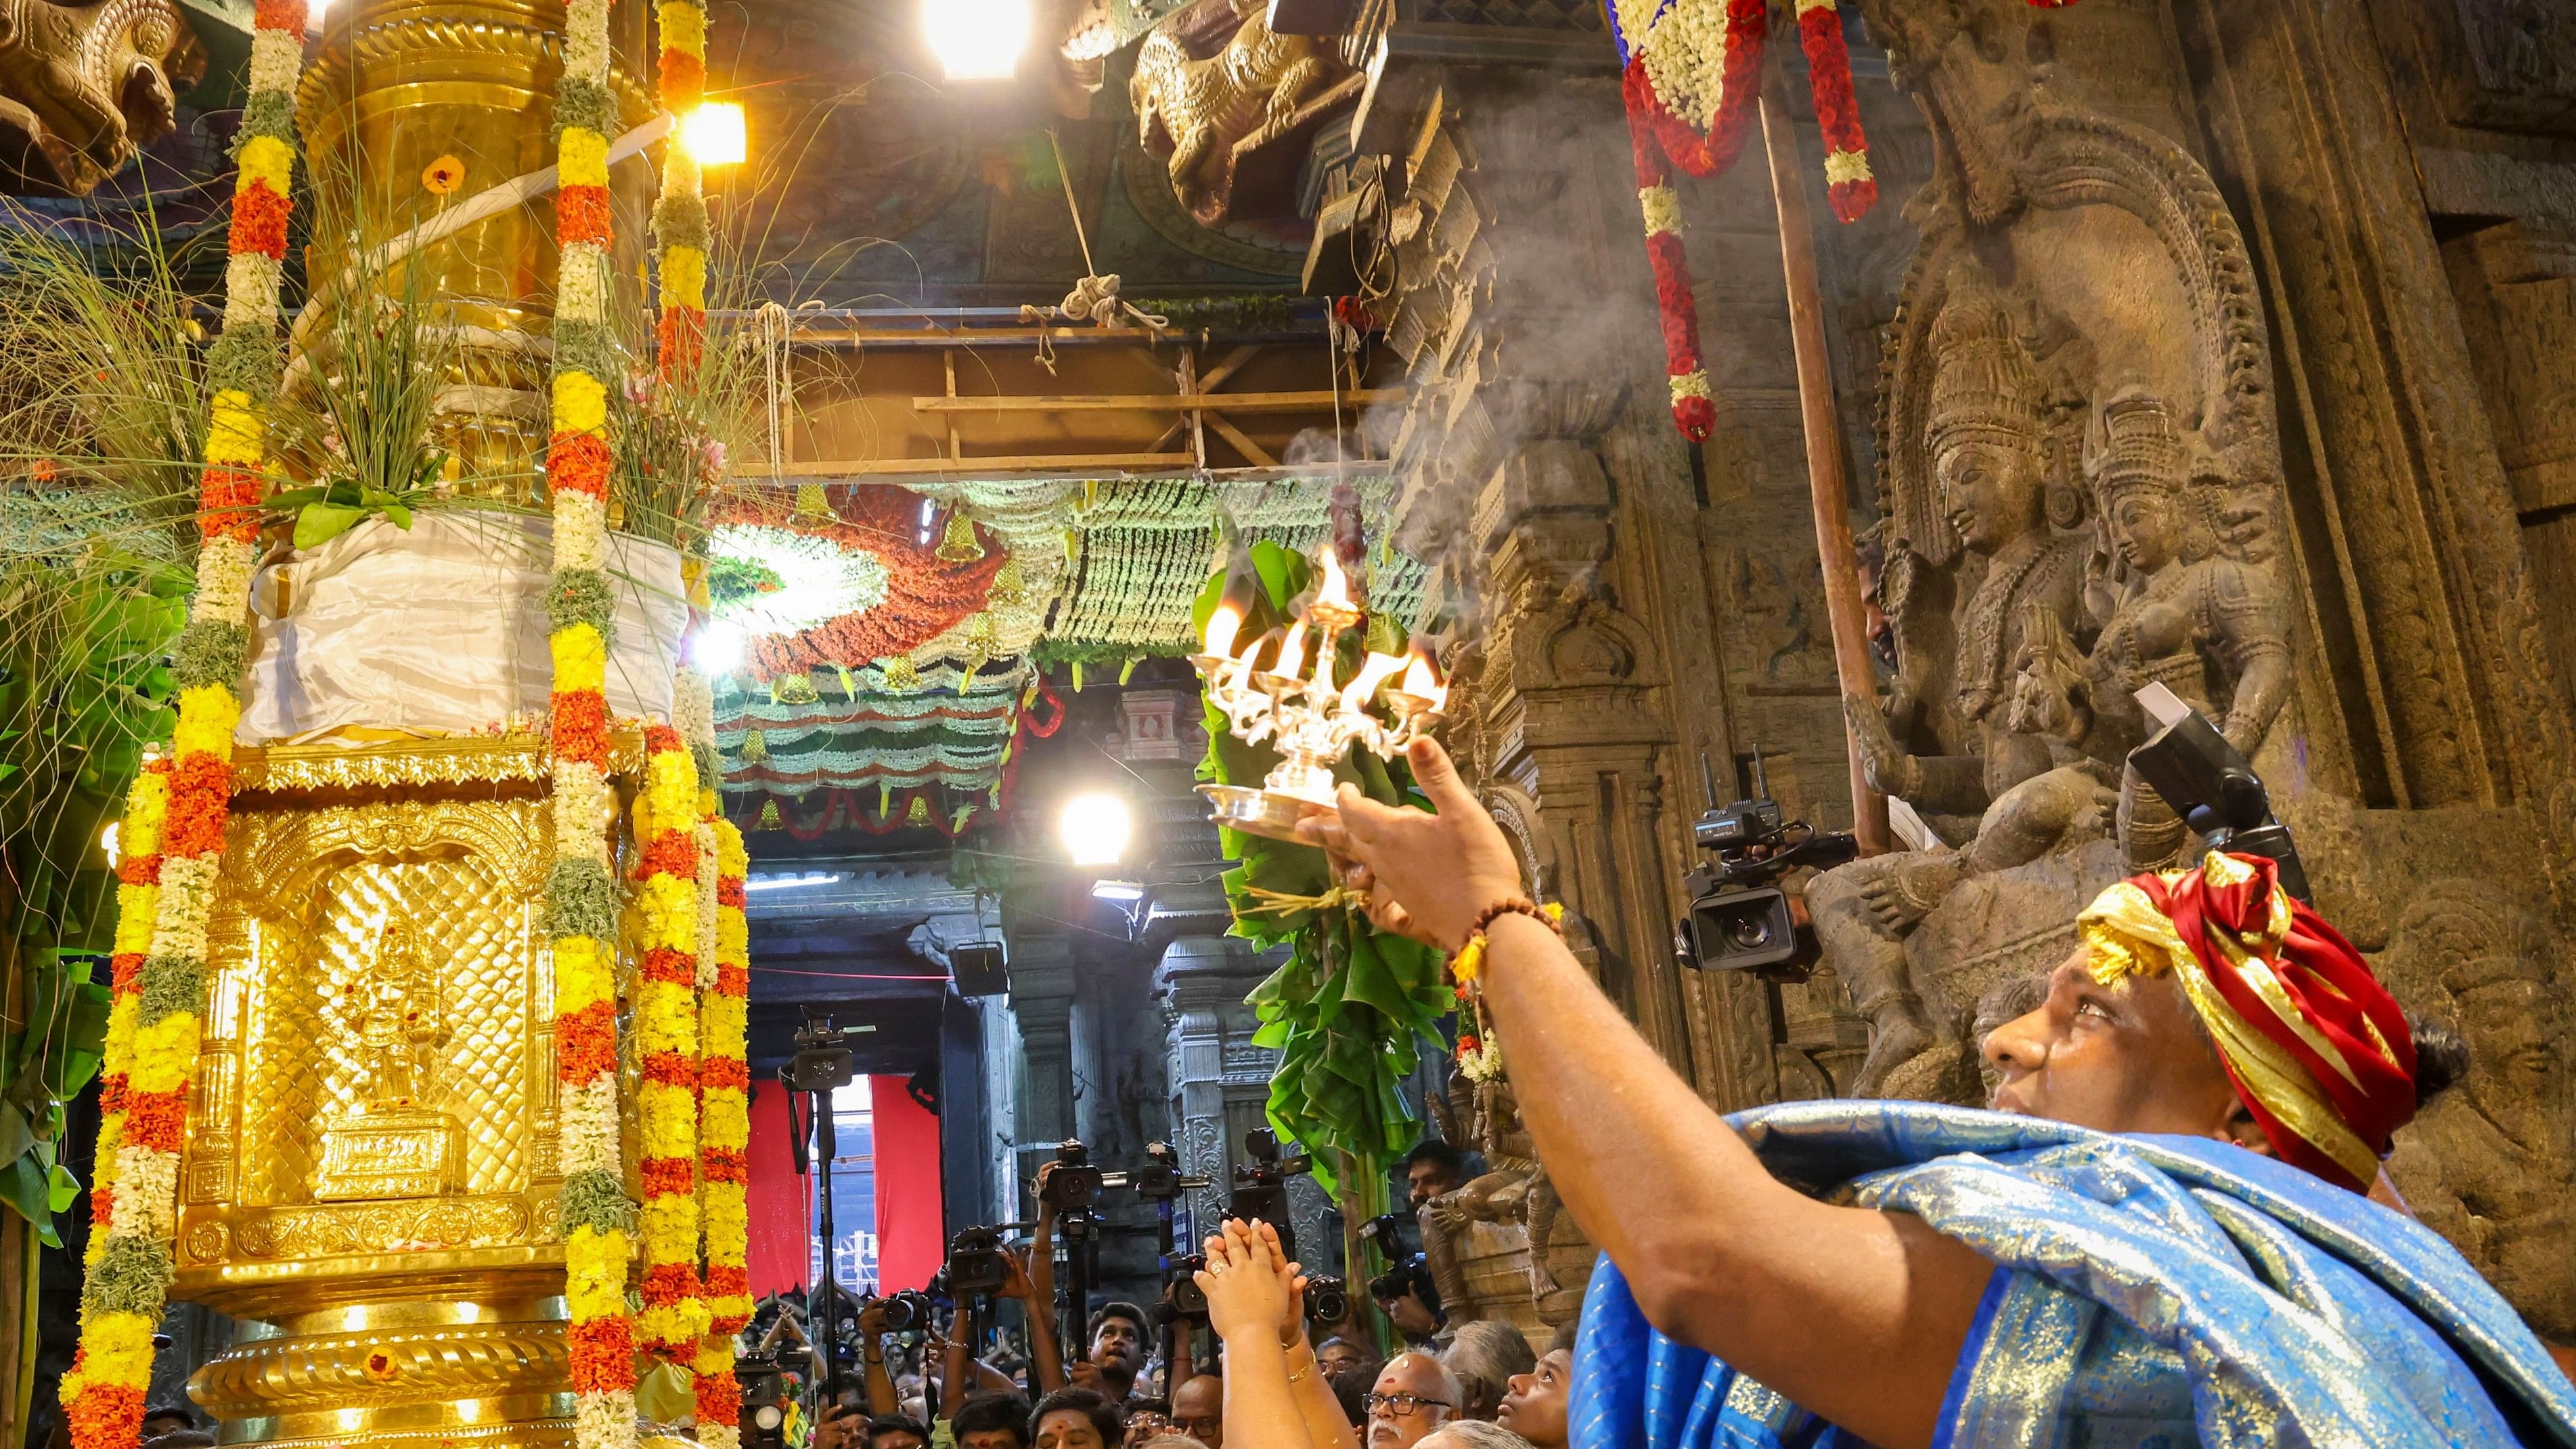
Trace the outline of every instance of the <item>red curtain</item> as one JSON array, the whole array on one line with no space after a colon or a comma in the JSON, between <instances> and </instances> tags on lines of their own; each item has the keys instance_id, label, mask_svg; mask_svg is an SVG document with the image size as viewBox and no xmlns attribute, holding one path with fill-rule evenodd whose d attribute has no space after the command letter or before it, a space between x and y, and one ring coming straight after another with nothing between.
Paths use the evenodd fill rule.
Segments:
<instances>
[{"instance_id":1,"label":"red curtain","mask_svg":"<svg viewBox=\"0 0 2576 1449\"><path fill-rule=\"evenodd\" d=\"M944 1260L945 1249L939 1118L912 1098L906 1077L873 1076L870 1080L874 1120L876 1218L879 1241L879 1291L886 1293L923 1289Z\"/></svg>"},{"instance_id":2,"label":"red curtain","mask_svg":"<svg viewBox=\"0 0 2576 1449\"><path fill-rule=\"evenodd\" d=\"M756 1299L775 1292L803 1291L811 1259L806 1223L813 1195L809 1180L794 1172L787 1095L780 1081L755 1081L751 1100L747 1200L748 1228L747 1269L751 1293Z\"/></svg>"}]
</instances>

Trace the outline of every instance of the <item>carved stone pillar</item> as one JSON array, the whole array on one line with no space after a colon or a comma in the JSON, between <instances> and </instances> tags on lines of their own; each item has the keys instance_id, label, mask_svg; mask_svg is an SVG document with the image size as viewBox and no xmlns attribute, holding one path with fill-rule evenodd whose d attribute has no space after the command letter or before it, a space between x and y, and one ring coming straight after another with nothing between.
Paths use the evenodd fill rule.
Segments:
<instances>
[{"instance_id":1,"label":"carved stone pillar","mask_svg":"<svg viewBox=\"0 0 2576 1449\"><path fill-rule=\"evenodd\" d=\"M1071 945L1060 935L1041 934L1014 927L1008 937L1009 1008L1017 1024L1021 1044L1019 1080L1014 1095L1017 1111L1012 1137L1023 1149L1052 1146L1074 1134L1072 1009L1076 993Z\"/></svg>"},{"instance_id":2,"label":"carved stone pillar","mask_svg":"<svg viewBox=\"0 0 2576 1449\"><path fill-rule=\"evenodd\" d=\"M1597 448L1623 405L1623 388L1568 379L1517 383L1493 391L1524 437L1477 497L1471 532L1486 572L1483 663L1474 685L1478 764L1486 781L1508 786L1528 808L1507 804L1498 811L1519 836L1527 867L1575 914L1577 953L1667 1059L1687 1067L1693 1056L1670 941L1675 910L1665 883L1676 871L1666 849L1664 762L1677 736L1664 704L1653 638L1609 581L1616 576L1613 487Z\"/></svg>"},{"instance_id":3,"label":"carved stone pillar","mask_svg":"<svg viewBox=\"0 0 2576 1449\"><path fill-rule=\"evenodd\" d=\"M1154 984L1164 1003L1174 1145L1184 1174L1209 1178L1215 1186L1190 1193L1184 1203L1188 1225L1197 1230L1220 1220L1240 1136L1232 1122L1248 1110L1256 1122L1266 1088L1266 1075L1276 1054L1249 1043L1256 1024L1244 997L1265 972L1246 941L1218 936L1190 936L1175 941L1164 951Z\"/></svg>"}]
</instances>

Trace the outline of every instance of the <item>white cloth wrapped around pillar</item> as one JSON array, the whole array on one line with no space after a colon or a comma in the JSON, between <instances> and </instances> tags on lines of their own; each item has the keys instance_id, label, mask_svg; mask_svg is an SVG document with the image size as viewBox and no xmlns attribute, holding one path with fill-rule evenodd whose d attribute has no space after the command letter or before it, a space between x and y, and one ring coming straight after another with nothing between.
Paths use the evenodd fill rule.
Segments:
<instances>
[{"instance_id":1,"label":"white cloth wrapped around pillar","mask_svg":"<svg viewBox=\"0 0 2576 1449\"><path fill-rule=\"evenodd\" d=\"M352 729L444 736L494 733L513 725L543 727L552 679L546 594L551 574L551 518L488 509L418 512L409 531L373 518L323 545L261 568L253 585L254 633L250 691L237 739L247 745L306 739ZM608 573L618 607L605 691L612 716L671 715L675 662L687 615L679 552L665 545L611 534Z\"/></svg>"}]
</instances>

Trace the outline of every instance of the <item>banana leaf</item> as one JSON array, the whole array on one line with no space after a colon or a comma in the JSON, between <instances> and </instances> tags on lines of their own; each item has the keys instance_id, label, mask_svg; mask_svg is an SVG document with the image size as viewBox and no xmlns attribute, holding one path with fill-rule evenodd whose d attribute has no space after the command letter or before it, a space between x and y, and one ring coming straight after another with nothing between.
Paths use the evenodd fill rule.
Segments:
<instances>
[{"instance_id":1,"label":"banana leaf","mask_svg":"<svg viewBox=\"0 0 2576 1449\"><path fill-rule=\"evenodd\" d=\"M1418 1138L1421 1123L1399 1088L1418 1068L1423 1039L1442 1045L1441 1020L1451 1008L1438 953L1374 927L1364 916L1340 906L1274 913L1252 891L1299 897L1320 897L1332 883L1323 853L1315 848L1228 832L1222 841L1228 858L1239 863L1223 877L1239 935L1265 948L1287 946L1288 958L1246 998L1260 1023L1253 1042L1280 1052L1265 1113L1274 1129L1312 1153L1317 1180L1337 1196L1368 1197L1367 1185ZM1303 556L1259 540L1211 577L1194 606L1193 631L1202 632L1220 601L1229 599L1246 612L1238 637L1245 646L1292 619L1294 602L1311 587L1311 569ZM1199 777L1220 784L1258 784L1277 763L1276 752L1232 738L1222 713L1207 709L1208 750ZM1337 767L1336 776L1382 804L1420 804L1408 771L1356 747ZM1336 671L1347 681L1365 652L1400 653L1407 637L1401 623L1380 614L1343 639ZM1346 1158L1359 1178L1345 1187L1332 1167Z\"/></svg>"}]
</instances>

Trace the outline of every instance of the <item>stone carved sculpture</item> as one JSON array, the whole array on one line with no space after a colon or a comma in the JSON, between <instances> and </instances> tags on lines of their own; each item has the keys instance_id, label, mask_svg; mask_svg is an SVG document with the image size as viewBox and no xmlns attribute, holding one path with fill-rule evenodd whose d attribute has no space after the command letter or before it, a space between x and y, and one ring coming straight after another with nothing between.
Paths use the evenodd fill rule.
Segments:
<instances>
[{"instance_id":1,"label":"stone carved sculpture","mask_svg":"<svg viewBox=\"0 0 2576 1449\"><path fill-rule=\"evenodd\" d=\"M2470 1071L2457 1087L2435 1100L2400 1139L2389 1174L2422 1220L2451 1240L2547 1339L2576 1341L2576 1216L2565 1185L2576 1172L2576 1113L2571 1111L2566 1009L2551 972L2564 952L2539 922L2495 886L2476 880L2437 881L2410 898L2381 969L2450 1021L2470 1045Z\"/></svg>"},{"instance_id":2,"label":"stone carved sculpture","mask_svg":"<svg viewBox=\"0 0 2576 1449\"><path fill-rule=\"evenodd\" d=\"M1214 0L1216 19L1236 22L1220 50L1203 57L1195 53L1186 33L1206 28L1205 0L1155 28L1142 43L1129 88L1140 143L1149 155L1168 156L1167 171L1173 193L1203 226L1221 226L1233 212L1235 169L1245 157L1285 140L1298 126L1300 108L1346 74L1339 62L1317 38L1274 33L1266 22L1266 0Z\"/></svg>"},{"instance_id":3,"label":"stone carved sculpture","mask_svg":"<svg viewBox=\"0 0 2576 1449\"><path fill-rule=\"evenodd\" d=\"M2083 543L2066 529L2082 506L2064 481L2050 482L2046 401L2038 371L2002 300L1976 267L1961 264L1932 337L1936 360L1927 434L1944 528L1981 570L1955 618L1956 648L1939 672L1951 683L1958 732L1947 739L1924 719L1936 681L1902 670L1892 710L1853 696L1845 702L1871 786L1938 817L1983 817L1960 849L1897 853L1831 871L1808 886L1807 901L1826 951L1873 1028L1872 1046L1854 1088L1875 1093L1893 1070L1948 1037L1926 1007L1904 941L1967 875L2022 864L2062 837L2094 792L2058 768L2072 765L2050 736L2012 728L2016 667L2032 644L2078 630L2085 573ZM1932 748L1918 754L1898 739L1898 729L1932 738ZM1904 636L1910 599L1896 598L1890 611ZM1909 555L1900 581L1921 565Z\"/></svg>"},{"instance_id":4,"label":"stone carved sculpture","mask_svg":"<svg viewBox=\"0 0 2576 1449\"><path fill-rule=\"evenodd\" d=\"M1426 1258L1450 1322L1526 1317L1526 1302L1517 1313L1507 1294L1494 1292L1496 1277L1515 1282L1513 1276L1471 1272L1470 1259L1522 1247L1531 1184L1539 1168L1508 1081L1498 1078L1473 1087L1475 1138L1489 1168L1484 1174L1423 1205L1417 1212ZM1459 1077L1452 1084L1453 1095L1465 1080Z\"/></svg>"},{"instance_id":5,"label":"stone carved sculpture","mask_svg":"<svg viewBox=\"0 0 2576 1449\"><path fill-rule=\"evenodd\" d=\"M86 195L148 145L175 130L177 97L205 75L207 54L172 0L99 0L83 6L41 0L8 0L0 6L0 188L16 194L74 197Z\"/></svg>"},{"instance_id":6,"label":"stone carved sculpture","mask_svg":"<svg viewBox=\"0 0 2576 1449\"><path fill-rule=\"evenodd\" d=\"M2074 915L2100 886L2185 844L2168 810L2125 780L2120 761L2141 727L2119 687L2152 674L2227 714L2266 773L2288 779L2288 625L2277 622L2283 589L2270 546L2287 517L2268 337L2244 239L2202 163L2152 126L2087 105L2087 92L2037 84L2050 54L2047 14L2018 5L1861 0L1872 33L1935 133L1933 178L1907 206L1923 242L1903 282L1883 361L1879 426L1885 560L1879 589L1898 655L1893 709L1852 708L1854 731L1874 782L1913 802L1946 847L1856 863L1811 883L1807 897L1831 965L1871 1023L1872 1049L1847 1091L1971 1100L1978 1090L1971 1049L1976 1003L1997 986L2055 963L2072 943ZM2005 314L2045 397L2040 418L2022 412L2005 455L2063 492L2048 533L2071 562L2067 593L2005 602L2010 622L1991 622L2005 555L1964 535L1960 505L1956 362L1989 307ZM2129 539L2088 494L2116 476L2139 527ZM2125 390L2142 404L2104 420Z\"/></svg>"}]
</instances>

